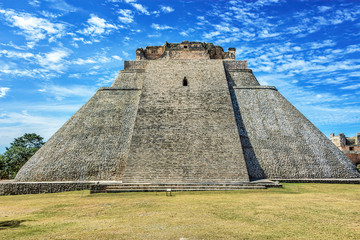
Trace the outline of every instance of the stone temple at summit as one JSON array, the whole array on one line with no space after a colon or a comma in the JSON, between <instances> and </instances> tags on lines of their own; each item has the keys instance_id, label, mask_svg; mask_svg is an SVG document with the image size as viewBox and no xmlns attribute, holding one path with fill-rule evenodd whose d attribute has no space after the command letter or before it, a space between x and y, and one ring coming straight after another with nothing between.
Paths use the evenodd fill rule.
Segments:
<instances>
[{"instance_id":1,"label":"stone temple at summit","mask_svg":"<svg viewBox=\"0 0 360 240\"><path fill-rule=\"evenodd\" d=\"M263 86L259 84L251 69L247 69L247 61L235 61L235 48L230 48L225 53L222 47L207 43L185 41L181 43L166 43L162 46L152 46L136 49L136 61L125 61L123 69L110 87L103 87L54 134L49 140L23 167L17 175L15 181L20 182L77 181L114 181L124 184L243 184L258 179L280 180L289 179L349 179L360 178L358 170L340 150L272 86Z\"/></svg>"}]
</instances>

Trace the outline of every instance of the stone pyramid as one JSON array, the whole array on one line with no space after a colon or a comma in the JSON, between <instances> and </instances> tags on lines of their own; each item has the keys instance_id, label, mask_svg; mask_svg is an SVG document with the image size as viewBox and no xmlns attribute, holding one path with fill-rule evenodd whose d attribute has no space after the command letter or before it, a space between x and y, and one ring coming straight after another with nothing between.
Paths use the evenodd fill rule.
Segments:
<instances>
[{"instance_id":1,"label":"stone pyramid","mask_svg":"<svg viewBox=\"0 0 360 240\"><path fill-rule=\"evenodd\" d=\"M92 98L51 137L48 141L24 166L17 175L15 180L24 182L55 181L121 181L125 183L173 183L190 184L194 183L235 184L248 182L254 179L312 179L335 178L359 178L360 175L356 168L342 152L273 87L260 85L245 61L235 61L235 48L230 48L226 53L221 47L210 43L192 42L185 41L181 43L167 43L162 46L149 46L144 49L140 48L136 51L137 61L125 61L124 68L119 74L111 87L100 88Z\"/></svg>"}]
</instances>

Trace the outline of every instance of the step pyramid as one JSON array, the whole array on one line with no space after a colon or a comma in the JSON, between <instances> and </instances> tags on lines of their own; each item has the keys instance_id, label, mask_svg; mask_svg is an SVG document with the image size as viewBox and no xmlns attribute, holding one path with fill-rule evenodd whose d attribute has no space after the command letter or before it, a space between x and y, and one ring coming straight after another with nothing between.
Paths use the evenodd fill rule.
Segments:
<instances>
[{"instance_id":1,"label":"step pyramid","mask_svg":"<svg viewBox=\"0 0 360 240\"><path fill-rule=\"evenodd\" d=\"M186 41L181 43L166 43L162 46L150 46L136 51L137 57L136 61L125 61L124 68L119 74L111 87L100 88L90 100L63 125L48 141L23 167L17 175L15 180L21 182L62 181L117 181L127 184L212 184L243 184L255 179L340 179L360 178L360 175L356 168L342 152L272 86L260 86L251 69L247 69L247 61L235 61L235 49L231 47L227 53L220 47L210 43L190 42Z\"/></svg>"}]
</instances>

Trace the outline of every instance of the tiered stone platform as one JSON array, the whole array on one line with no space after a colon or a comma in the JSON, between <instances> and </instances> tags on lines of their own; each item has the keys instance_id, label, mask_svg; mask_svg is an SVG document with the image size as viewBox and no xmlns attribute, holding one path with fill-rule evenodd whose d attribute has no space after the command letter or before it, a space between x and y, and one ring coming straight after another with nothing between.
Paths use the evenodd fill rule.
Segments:
<instances>
[{"instance_id":1,"label":"tiered stone platform","mask_svg":"<svg viewBox=\"0 0 360 240\"><path fill-rule=\"evenodd\" d=\"M202 183L197 184L195 183L191 184L175 183L157 184L145 183L135 184L116 182L100 182L96 184L91 185L90 193L109 193L132 192L163 192L170 191L174 192L185 191L229 191L234 190L257 189L265 189L271 187L283 187L277 182L273 182L269 180L265 179L251 182L239 183L235 184L227 183L222 184L218 183L210 183L206 184Z\"/></svg>"},{"instance_id":2,"label":"tiered stone platform","mask_svg":"<svg viewBox=\"0 0 360 240\"><path fill-rule=\"evenodd\" d=\"M201 183L197 184L170 183L166 184L135 183L124 183L117 181L74 181L40 182L16 182L12 180L6 181L0 181L0 195L36 194L47 193L53 193L71 191L90 190L90 193L105 193L128 192L164 192L170 189L173 191L216 191L220 190L224 191L250 189L265 189L271 187L283 187L278 182L274 182L266 179L261 180L234 184L217 184L213 183L205 184Z\"/></svg>"}]
</instances>

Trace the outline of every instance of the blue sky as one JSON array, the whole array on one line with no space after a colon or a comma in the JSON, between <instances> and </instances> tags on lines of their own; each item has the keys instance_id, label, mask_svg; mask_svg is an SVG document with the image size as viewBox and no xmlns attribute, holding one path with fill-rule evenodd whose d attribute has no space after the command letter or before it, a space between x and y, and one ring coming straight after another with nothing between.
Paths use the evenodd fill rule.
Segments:
<instances>
[{"instance_id":1,"label":"blue sky","mask_svg":"<svg viewBox=\"0 0 360 240\"><path fill-rule=\"evenodd\" d=\"M123 60L135 60L135 49L152 45L162 45L166 42L197 41L212 42L225 48L236 47L236 60L246 60L261 84L274 86L325 134L344 132L348 136L353 136L360 131L360 6L359 1L321 1L269 0L247 1L241 0L221 1L184 0L180 1L104 0L0 0L0 154L13 139L26 133L35 132L47 139L68 119L102 86L110 86L119 71L123 69Z\"/></svg>"}]
</instances>

